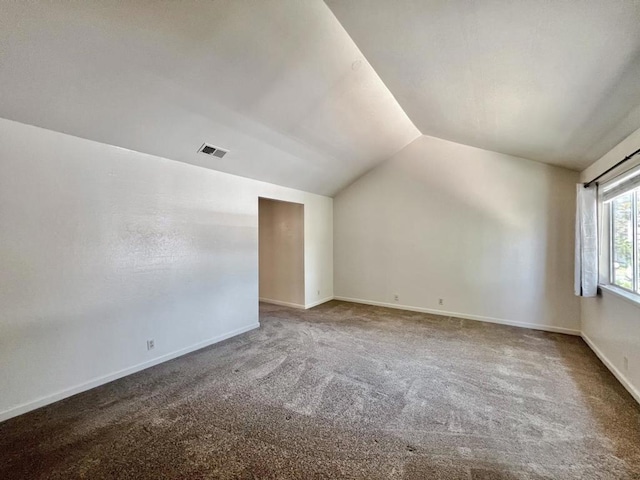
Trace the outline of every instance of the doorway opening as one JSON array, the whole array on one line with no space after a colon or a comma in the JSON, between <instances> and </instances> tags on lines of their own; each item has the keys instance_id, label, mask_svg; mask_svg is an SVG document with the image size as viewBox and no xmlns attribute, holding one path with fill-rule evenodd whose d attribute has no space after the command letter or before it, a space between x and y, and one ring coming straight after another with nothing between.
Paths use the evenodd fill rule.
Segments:
<instances>
[{"instance_id":1,"label":"doorway opening","mask_svg":"<svg viewBox=\"0 0 640 480\"><path fill-rule=\"evenodd\" d=\"M259 198L258 213L259 271L259 299L264 302L300 308L305 308L305 286L304 277L305 273L304 256L304 205L296 203L264 198Z\"/></svg>"}]
</instances>

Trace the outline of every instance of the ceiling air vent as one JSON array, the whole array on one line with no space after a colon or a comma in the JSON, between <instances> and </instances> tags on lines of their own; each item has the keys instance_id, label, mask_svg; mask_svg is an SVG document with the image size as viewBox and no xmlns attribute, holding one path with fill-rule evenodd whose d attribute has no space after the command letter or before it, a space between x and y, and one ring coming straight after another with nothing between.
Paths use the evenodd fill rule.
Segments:
<instances>
[{"instance_id":1,"label":"ceiling air vent","mask_svg":"<svg viewBox=\"0 0 640 480\"><path fill-rule=\"evenodd\" d=\"M212 145L205 143L199 148L198 152L211 156L222 158L228 153L228 151Z\"/></svg>"}]
</instances>

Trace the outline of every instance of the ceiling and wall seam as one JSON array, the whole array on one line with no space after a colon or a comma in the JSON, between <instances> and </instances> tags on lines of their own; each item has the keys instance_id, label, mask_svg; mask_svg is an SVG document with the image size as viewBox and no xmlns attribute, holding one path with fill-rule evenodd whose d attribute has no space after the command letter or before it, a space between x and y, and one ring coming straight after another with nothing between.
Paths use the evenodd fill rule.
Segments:
<instances>
[{"instance_id":1,"label":"ceiling and wall seam","mask_svg":"<svg viewBox=\"0 0 640 480\"><path fill-rule=\"evenodd\" d=\"M297 189L332 196L424 135L526 159L580 170L640 125L640 84L633 79L640 68L640 3L633 0L610 2L586 0L580 9L564 4L453 1L442 2L367 0L333 0L241 2L187 0L158 9L142 1L119 5L99 2L9 2L0 11L0 79L5 93L0 95L0 117L116 146ZM214 161L196 153L204 141L231 151L224 159Z\"/></svg>"}]
</instances>

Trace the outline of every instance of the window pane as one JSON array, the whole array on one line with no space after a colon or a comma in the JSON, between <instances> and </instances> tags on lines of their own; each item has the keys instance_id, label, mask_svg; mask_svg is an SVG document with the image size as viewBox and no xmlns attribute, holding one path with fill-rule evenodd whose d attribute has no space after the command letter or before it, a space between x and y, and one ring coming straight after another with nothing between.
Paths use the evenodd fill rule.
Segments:
<instances>
[{"instance_id":1,"label":"window pane","mask_svg":"<svg viewBox=\"0 0 640 480\"><path fill-rule=\"evenodd\" d=\"M633 211L632 204L634 193L630 192L619 197L612 201L612 264L612 283L632 291L634 287L633 277L634 277L633 253L633 224L632 215Z\"/></svg>"}]
</instances>

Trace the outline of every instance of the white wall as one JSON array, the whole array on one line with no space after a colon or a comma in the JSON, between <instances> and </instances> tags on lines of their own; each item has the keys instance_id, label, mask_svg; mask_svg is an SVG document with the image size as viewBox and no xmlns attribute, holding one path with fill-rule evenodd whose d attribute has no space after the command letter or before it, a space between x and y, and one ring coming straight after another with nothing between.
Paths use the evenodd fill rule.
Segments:
<instances>
[{"instance_id":1,"label":"white wall","mask_svg":"<svg viewBox=\"0 0 640 480\"><path fill-rule=\"evenodd\" d=\"M259 290L260 300L302 308L305 306L304 263L304 205L290 202L279 201L261 198L259 202Z\"/></svg>"},{"instance_id":2,"label":"white wall","mask_svg":"<svg viewBox=\"0 0 640 480\"><path fill-rule=\"evenodd\" d=\"M640 305L604 290L598 297L581 299L581 324L583 337L611 370L640 403ZM591 180L626 156L640 147L640 128L582 173L581 181ZM613 174L619 173L632 166L640 163L640 158L636 158L622 169ZM628 370L624 365L624 357L628 358ZM604 180L612 177L610 173Z\"/></svg>"},{"instance_id":3,"label":"white wall","mask_svg":"<svg viewBox=\"0 0 640 480\"><path fill-rule=\"evenodd\" d=\"M309 308L333 299L334 293L334 241L333 218L333 199L317 195L305 195L304 202L305 274L305 307ZM291 198L285 199L280 195L280 199L291 201L299 201ZM275 196L263 195L271 198Z\"/></svg>"},{"instance_id":4,"label":"white wall","mask_svg":"<svg viewBox=\"0 0 640 480\"><path fill-rule=\"evenodd\" d=\"M434 312L469 318L515 324L579 334L579 301L573 294L573 246L576 172L429 137L423 136L334 197L335 295L340 298Z\"/></svg>"},{"instance_id":5,"label":"white wall","mask_svg":"<svg viewBox=\"0 0 640 480\"><path fill-rule=\"evenodd\" d=\"M0 119L0 342L0 420L258 326L258 256L257 213L259 196L301 203L305 208L305 249L307 304L332 295L332 199L123 149ZM146 339L155 338L155 350L146 351Z\"/></svg>"}]
</instances>

